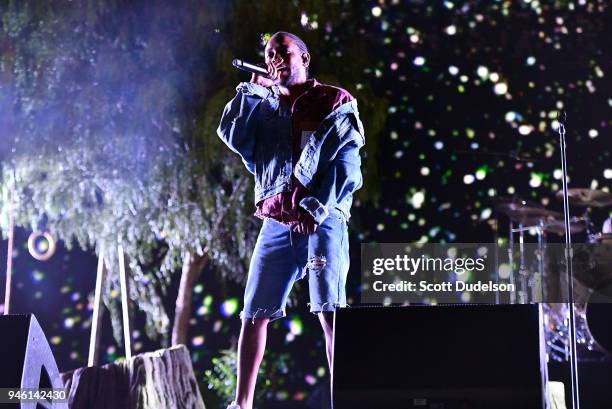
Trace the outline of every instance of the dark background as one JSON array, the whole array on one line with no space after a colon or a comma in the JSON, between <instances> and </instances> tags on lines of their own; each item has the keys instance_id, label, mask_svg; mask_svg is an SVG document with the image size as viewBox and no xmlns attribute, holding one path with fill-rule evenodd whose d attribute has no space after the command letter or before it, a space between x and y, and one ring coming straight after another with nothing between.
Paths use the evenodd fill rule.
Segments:
<instances>
[{"instance_id":1,"label":"dark background","mask_svg":"<svg viewBox=\"0 0 612 409\"><path fill-rule=\"evenodd\" d=\"M388 101L388 119L377 141L377 157L372 157L367 134L364 160L377 160L379 199L356 201L350 226L352 262L348 286L349 304L359 304L359 242L493 242L493 197L515 195L560 211L562 205L554 196L561 186L558 137L553 126L555 112L560 109L568 111L568 155L570 186L609 189L612 176L610 121L612 102L610 43L612 38L610 6L607 1L529 1L435 2L363 1L344 4L345 15L358 30L348 34L338 25L330 32L341 42L360 41L368 48L368 65L351 67L367 77L376 93ZM86 365L91 315L91 298L95 281L96 257L82 250L66 251L62 245L48 262L38 262L28 254L26 243L29 232L17 230L15 242L13 312L33 312L43 326L61 371ZM307 290L300 285L297 306L288 309L288 319L273 322L269 347L280 353L290 353L291 363L285 384L275 398L305 400L327 373L322 334L316 318L307 312ZM240 323L238 317L243 289L239 284L219 281L213 271L205 271L194 295L194 309L190 336L194 367L199 381L219 351L235 345ZM104 323L102 358L107 363L122 355L122 349L113 339L107 314ZM160 347L140 332L134 342L137 353ZM591 212L597 228L609 214L609 208ZM317 77L318 44L309 44L314 63L313 75ZM176 282L167 297L167 311L173 311ZM296 3L313 22L316 11ZM0 260L6 260L6 241L1 242ZM325 30L326 22L319 22L318 30ZM269 27L270 33L285 27ZM507 92L498 94L499 90L506 84ZM572 213L579 214L585 209L575 208ZM306 24L302 31L314 30Z\"/></svg>"}]
</instances>

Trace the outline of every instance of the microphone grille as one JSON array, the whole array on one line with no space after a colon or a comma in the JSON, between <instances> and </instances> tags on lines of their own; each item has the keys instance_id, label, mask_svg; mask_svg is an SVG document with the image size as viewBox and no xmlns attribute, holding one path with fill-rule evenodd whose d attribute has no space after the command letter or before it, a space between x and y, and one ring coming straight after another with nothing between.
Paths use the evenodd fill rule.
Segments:
<instances>
[{"instance_id":1,"label":"microphone grille","mask_svg":"<svg viewBox=\"0 0 612 409\"><path fill-rule=\"evenodd\" d=\"M562 124L566 124L567 122L567 112L564 110L559 110L557 114L557 121Z\"/></svg>"}]
</instances>

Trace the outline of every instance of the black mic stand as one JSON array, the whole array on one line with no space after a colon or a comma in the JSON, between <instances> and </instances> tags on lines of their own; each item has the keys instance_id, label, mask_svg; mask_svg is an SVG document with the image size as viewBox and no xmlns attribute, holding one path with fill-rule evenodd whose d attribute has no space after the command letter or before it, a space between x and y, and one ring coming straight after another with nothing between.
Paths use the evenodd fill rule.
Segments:
<instances>
[{"instance_id":1,"label":"black mic stand","mask_svg":"<svg viewBox=\"0 0 612 409\"><path fill-rule=\"evenodd\" d=\"M580 405L579 400L579 389L576 344L576 333L574 304L573 283L573 254L571 238L569 209L568 188L568 177L566 151L566 141L565 137L566 133L565 125L567 122L567 114L563 111L558 114L557 120L559 124L558 130L561 150L562 180L565 233L565 258L566 272L568 279L568 290L569 332L568 336L569 340L570 352L571 387L572 397L572 405L573 409L579 409Z\"/></svg>"}]
</instances>

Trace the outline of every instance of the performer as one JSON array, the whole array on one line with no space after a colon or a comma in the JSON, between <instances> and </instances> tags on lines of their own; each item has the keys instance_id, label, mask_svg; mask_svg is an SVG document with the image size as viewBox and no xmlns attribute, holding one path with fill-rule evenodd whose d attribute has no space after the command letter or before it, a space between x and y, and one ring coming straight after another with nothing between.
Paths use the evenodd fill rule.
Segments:
<instances>
[{"instance_id":1,"label":"performer","mask_svg":"<svg viewBox=\"0 0 612 409\"><path fill-rule=\"evenodd\" d=\"M237 94L226 106L217 133L230 149L241 157L246 167L255 177L255 215L264 220L252 255L244 297L244 306L240 315L242 323L238 346L237 381L236 400L227 409L252 409L256 377L264 353L268 322L285 316L286 301L294 282L308 275L311 312L318 315L325 336L327 357L331 375L333 327L333 310L346 306L345 286L349 263L347 224L354 192L362 186L359 150L365 143L363 127L359 118L356 100L346 90L307 79L311 56L305 43L295 34L277 31L268 41L265 48L265 60L270 78L253 74L250 83L239 83Z\"/></svg>"}]
</instances>

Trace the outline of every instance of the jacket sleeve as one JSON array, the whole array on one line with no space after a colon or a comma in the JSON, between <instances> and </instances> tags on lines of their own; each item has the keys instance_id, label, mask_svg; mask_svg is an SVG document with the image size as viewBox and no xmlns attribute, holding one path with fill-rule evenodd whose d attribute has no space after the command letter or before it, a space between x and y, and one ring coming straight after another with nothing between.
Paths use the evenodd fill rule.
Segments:
<instances>
[{"instance_id":1,"label":"jacket sleeve","mask_svg":"<svg viewBox=\"0 0 612 409\"><path fill-rule=\"evenodd\" d=\"M240 83L236 89L238 94L225 106L217 132L218 135L231 150L239 155L249 172L255 173L255 158L254 158L256 138L257 119L260 103L269 96L270 90L264 87L251 83Z\"/></svg>"},{"instance_id":2,"label":"jacket sleeve","mask_svg":"<svg viewBox=\"0 0 612 409\"><path fill-rule=\"evenodd\" d=\"M363 129L357 118L349 114L338 126L342 131L327 135L320 150L319 156L313 176L309 178L304 172L295 171L295 176L311 193L300 200L300 206L310 213L318 224L322 223L329 214L329 211L360 188L363 182L361 171L361 161L359 150L364 144Z\"/></svg>"}]
</instances>

